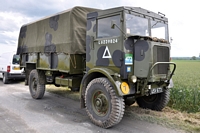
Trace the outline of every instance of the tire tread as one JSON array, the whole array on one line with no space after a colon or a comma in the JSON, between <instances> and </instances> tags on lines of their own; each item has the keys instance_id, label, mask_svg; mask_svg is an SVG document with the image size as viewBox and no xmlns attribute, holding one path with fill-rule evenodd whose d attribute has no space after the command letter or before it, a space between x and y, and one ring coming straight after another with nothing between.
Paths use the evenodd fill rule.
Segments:
<instances>
[{"instance_id":1,"label":"tire tread","mask_svg":"<svg viewBox=\"0 0 200 133\"><path fill-rule=\"evenodd\" d=\"M35 79L39 80L38 76L38 73L36 69L35 69L31 71L29 79L29 88L31 96L35 99L39 99L43 98L45 91L45 84L41 84L39 83L41 82L37 81L37 87L36 94L34 95L31 89L32 82L32 78L37 78Z\"/></svg>"},{"instance_id":2,"label":"tire tread","mask_svg":"<svg viewBox=\"0 0 200 133\"><path fill-rule=\"evenodd\" d=\"M167 87L162 93L154 94L158 96L157 100L153 103L149 104L151 103L147 103L143 98L145 97L140 97L136 99L138 100L136 100L138 105L140 105L138 106L142 108L149 109L158 111L162 111L163 108L168 104L170 97L170 91Z\"/></svg>"},{"instance_id":3,"label":"tire tread","mask_svg":"<svg viewBox=\"0 0 200 133\"><path fill-rule=\"evenodd\" d=\"M94 124L103 128L108 128L113 126L119 123L122 119L124 114L124 110L125 106L124 101L122 97L118 97L115 92L115 91L111 85L110 81L106 78L95 78L97 79L93 79L88 85L86 89L85 98L85 104L87 105L86 100L88 93L89 88L94 84L98 83L103 85L110 94L111 98L111 103L112 105L111 112L108 119L104 121L102 121L95 119L89 111L88 107L86 106L86 111L89 117Z\"/></svg>"}]
</instances>

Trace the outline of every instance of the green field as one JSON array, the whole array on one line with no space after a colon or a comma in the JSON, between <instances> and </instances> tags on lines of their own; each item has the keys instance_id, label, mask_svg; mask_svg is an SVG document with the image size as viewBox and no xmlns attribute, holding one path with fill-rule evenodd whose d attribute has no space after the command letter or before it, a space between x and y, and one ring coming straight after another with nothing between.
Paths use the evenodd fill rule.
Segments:
<instances>
[{"instance_id":1,"label":"green field","mask_svg":"<svg viewBox=\"0 0 200 133\"><path fill-rule=\"evenodd\" d=\"M177 66L177 68L175 72L175 74L172 79L173 79L174 84L174 88L171 89L171 96L170 101L168 105L169 106L176 109L183 111L190 112L200 112L200 60L174 60L171 62L175 62Z\"/></svg>"}]
</instances>

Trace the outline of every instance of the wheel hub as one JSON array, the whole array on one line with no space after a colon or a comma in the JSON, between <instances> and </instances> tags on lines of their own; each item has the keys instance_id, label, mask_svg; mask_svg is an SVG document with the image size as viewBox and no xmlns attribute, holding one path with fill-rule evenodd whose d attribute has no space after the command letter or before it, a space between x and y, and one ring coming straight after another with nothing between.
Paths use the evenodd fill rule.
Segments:
<instances>
[{"instance_id":1,"label":"wheel hub","mask_svg":"<svg viewBox=\"0 0 200 133\"><path fill-rule=\"evenodd\" d=\"M37 88L37 82L35 78L33 81L33 90L35 90L36 92Z\"/></svg>"},{"instance_id":2,"label":"wheel hub","mask_svg":"<svg viewBox=\"0 0 200 133\"><path fill-rule=\"evenodd\" d=\"M98 107L102 107L102 101L99 97L97 100L96 98L96 106Z\"/></svg>"},{"instance_id":3,"label":"wheel hub","mask_svg":"<svg viewBox=\"0 0 200 133\"><path fill-rule=\"evenodd\" d=\"M154 103L157 99L158 95L157 97L158 94L153 94L155 95L152 95L144 97L144 100L148 103Z\"/></svg>"},{"instance_id":4,"label":"wheel hub","mask_svg":"<svg viewBox=\"0 0 200 133\"><path fill-rule=\"evenodd\" d=\"M106 114L108 110L108 101L106 95L105 95L101 92L96 92L94 95L93 104L94 110L97 115L102 116L106 115Z\"/></svg>"}]
</instances>

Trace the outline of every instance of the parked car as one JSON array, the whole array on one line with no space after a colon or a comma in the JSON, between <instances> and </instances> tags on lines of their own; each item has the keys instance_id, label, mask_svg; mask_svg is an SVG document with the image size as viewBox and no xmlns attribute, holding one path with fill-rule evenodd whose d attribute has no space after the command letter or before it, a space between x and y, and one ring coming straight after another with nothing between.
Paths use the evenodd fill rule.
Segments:
<instances>
[{"instance_id":1,"label":"parked car","mask_svg":"<svg viewBox=\"0 0 200 133\"><path fill-rule=\"evenodd\" d=\"M20 69L19 60L20 62L20 56L15 53L17 52L7 52L0 55L0 78L3 78L3 83L5 84L9 83L9 80L14 79L23 79L25 78L25 74L23 73L24 69Z\"/></svg>"}]
</instances>

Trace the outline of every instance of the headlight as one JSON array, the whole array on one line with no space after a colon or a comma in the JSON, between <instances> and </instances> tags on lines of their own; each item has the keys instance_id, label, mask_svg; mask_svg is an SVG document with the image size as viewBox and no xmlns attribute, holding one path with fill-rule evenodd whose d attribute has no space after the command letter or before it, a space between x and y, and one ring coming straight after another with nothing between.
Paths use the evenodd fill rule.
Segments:
<instances>
[{"instance_id":1,"label":"headlight","mask_svg":"<svg viewBox=\"0 0 200 133\"><path fill-rule=\"evenodd\" d=\"M134 75L130 77L132 78L131 79L133 83L136 83L137 79L138 78Z\"/></svg>"}]
</instances>

